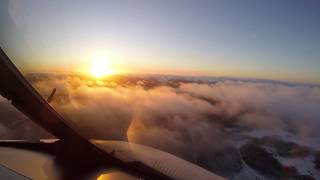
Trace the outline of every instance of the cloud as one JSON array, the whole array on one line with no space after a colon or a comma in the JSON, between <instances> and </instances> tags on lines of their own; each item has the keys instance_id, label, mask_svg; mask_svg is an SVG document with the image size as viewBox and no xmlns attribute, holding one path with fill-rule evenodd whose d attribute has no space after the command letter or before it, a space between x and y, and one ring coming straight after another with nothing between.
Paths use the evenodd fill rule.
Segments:
<instances>
[{"instance_id":1,"label":"cloud","mask_svg":"<svg viewBox=\"0 0 320 180\"><path fill-rule=\"evenodd\" d=\"M41 76L29 79L35 88L46 98L54 87L58 89L51 104L55 109L79 129L86 137L111 140L126 140L155 147L172 153L196 163L198 155L210 153L231 145L235 141L234 134L228 133L227 128L236 128L240 130L247 130L266 129L286 131L292 132L303 141L307 139L319 139L320 135L318 131L320 127L320 87L295 86L267 83L257 83L234 81L221 81L209 84L203 83L186 83L178 82L179 86L175 86L155 80L150 81L129 77L120 81L113 80L99 81L92 80L77 76ZM5 133L4 128L0 126L0 131ZM152 82L152 86L148 86L148 82Z\"/></svg>"},{"instance_id":2,"label":"cloud","mask_svg":"<svg viewBox=\"0 0 320 180\"><path fill-rule=\"evenodd\" d=\"M278 84L262 83L234 82L229 81L224 82L219 82L213 85L201 84L183 84L179 87L183 91L191 94L197 97L202 97L219 102L215 107L219 109L219 113L226 116L231 117L236 115L240 115L240 122L259 124L263 127L271 126L272 128L284 128L285 124L294 125L297 127L303 123L315 123L317 124L320 117L320 111L318 111L320 104L320 88L316 87L296 86L287 86ZM259 123L267 123L266 126Z\"/></svg>"}]
</instances>

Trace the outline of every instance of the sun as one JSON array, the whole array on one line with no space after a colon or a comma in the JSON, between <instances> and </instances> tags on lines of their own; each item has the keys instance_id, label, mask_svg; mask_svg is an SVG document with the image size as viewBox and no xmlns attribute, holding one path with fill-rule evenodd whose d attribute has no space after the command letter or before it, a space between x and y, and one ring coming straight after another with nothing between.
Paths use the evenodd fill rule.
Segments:
<instances>
[{"instance_id":1,"label":"sun","mask_svg":"<svg viewBox=\"0 0 320 180\"><path fill-rule=\"evenodd\" d=\"M89 73L93 76L97 78L101 78L105 76L113 74L113 70L111 69L109 64L107 60L103 59L98 59L100 60L94 60L89 70Z\"/></svg>"}]
</instances>

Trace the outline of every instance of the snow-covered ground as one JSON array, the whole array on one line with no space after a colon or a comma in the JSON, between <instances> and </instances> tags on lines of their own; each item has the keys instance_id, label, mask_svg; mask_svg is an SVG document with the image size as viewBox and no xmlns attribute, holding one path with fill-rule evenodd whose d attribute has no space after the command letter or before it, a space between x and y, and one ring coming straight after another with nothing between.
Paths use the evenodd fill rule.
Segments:
<instances>
[{"instance_id":1,"label":"snow-covered ground","mask_svg":"<svg viewBox=\"0 0 320 180\"><path fill-rule=\"evenodd\" d=\"M289 166L294 166L297 170L299 174L310 175L317 179L320 179L320 171L315 169L313 161L314 161L314 157L313 155L309 155L309 156L302 158L288 158L276 157L281 163L281 164Z\"/></svg>"},{"instance_id":2,"label":"snow-covered ground","mask_svg":"<svg viewBox=\"0 0 320 180\"><path fill-rule=\"evenodd\" d=\"M243 179L250 180L269 180L269 179L261 175L249 167L244 163L241 171L237 174L232 177L228 178L231 180L245 180Z\"/></svg>"},{"instance_id":3,"label":"snow-covered ground","mask_svg":"<svg viewBox=\"0 0 320 180\"><path fill-rule=\"evenodd\" d=\"M316 138L309 137L308 139L304 138L305 139L300 138L299 135L297 135L281 130L272 130L262 129L258 130L254 130L241 133L246 136L256 138L260 138L268 136L276 137L276 138L285 142L292 142L300 145L305 146L316 149L320 147L320 143L318 139L315 137Z\"/></svg>"},{"instance_id":4,"label":"snow-covered ground","mask_svg":"<svg viewBox=\"0 0 320 180\"><path fill-rule=\"evenodd\" d=\"M254 130L241 133L245 136L253 138L273 137L274 138L280 140L284 142L292 142L302 146L307 146L310 150L310 154L305 157L282 157L275 154L274 149L265 146L263 147L267 152L272 153L274 158L275 158L284 166L290 166L296 168L298 174L303 175L310 175L316 179L320 179L320 171L315 168L314 159L315 161L314 151L320 147L317 143L320 142L310 141L302 141L295 135L288 132L283 131L279 130ZM265 179L264 177L256 173L256 172L246 165L244 165L242 170L237 176L231 179ZM241 145L245 143L245 140L238 143Z\"/></svg>"}]
</instances>

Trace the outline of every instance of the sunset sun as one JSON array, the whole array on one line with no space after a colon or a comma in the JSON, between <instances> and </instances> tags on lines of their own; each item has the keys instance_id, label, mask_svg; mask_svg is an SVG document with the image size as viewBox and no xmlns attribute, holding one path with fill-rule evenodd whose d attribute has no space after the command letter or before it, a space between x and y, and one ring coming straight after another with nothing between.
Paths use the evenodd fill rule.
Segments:
<instances>
[{"instance_id":1,"label":"sunset sun","mask_svg":"<svg viewBox=\"0 0 320 180\"><path fill-rule=\"evenodd\" d=\"M110 66L108 61L104 59L101 59L93 61L89 70L90 75L95 76L93 77L99 78L109 75L110 75L114 72L113 71Z\"/></svg>"}]
</instances>

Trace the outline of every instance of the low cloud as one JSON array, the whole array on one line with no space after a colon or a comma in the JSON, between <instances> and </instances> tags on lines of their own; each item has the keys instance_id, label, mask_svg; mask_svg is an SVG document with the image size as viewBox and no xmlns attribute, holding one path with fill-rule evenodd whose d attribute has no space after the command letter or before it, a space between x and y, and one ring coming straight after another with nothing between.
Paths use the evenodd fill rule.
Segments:
<instances>
[{"instance_id":1,"label":"low cloud","mask_svg":"<svg viewBox=\"0 0 320 180\"><path fill-rule=\"evenodd\" d=\"M294 134L303 141L307 139L313 140L320 138L320 133L316 130L320 128L320 87L293 86L271 83L258 83L234 81L223 81L212 83L175 82L174 87L171 83L154 80L148 81L128 77L120 82L111 80L101 81L91 80L75 76L47 76L40 78L30 78L31 83L46 99L53 88L58 88L51 104L59 113L73 124L87 137L110 140L126 140L155 147L175 154L196 163L199 154L208 154L212 151L229 146L235 140L233 134L228 133L228 129L238 129L242 131L247 131L259 129L266 129L286 131ZM5 127L0 126L2 134L7 131ZM152 85L147 83L152 81ZM17 117L9 117L14 119Z\"/></svg>"}]
</instances>

